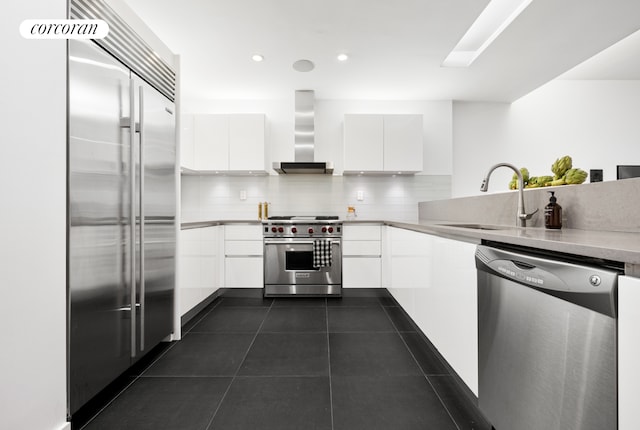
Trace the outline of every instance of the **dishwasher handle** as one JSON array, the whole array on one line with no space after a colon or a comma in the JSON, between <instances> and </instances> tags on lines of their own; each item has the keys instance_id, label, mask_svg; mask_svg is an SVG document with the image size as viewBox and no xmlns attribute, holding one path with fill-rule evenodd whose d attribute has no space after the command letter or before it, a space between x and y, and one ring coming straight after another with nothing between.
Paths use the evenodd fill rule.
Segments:
<instances>
[{"instance_id":1,"label":"dishwasher handle","mask_svg":"<svg viewBox=\"0 0 640 430\"><path fill-rule=\"evenodd\" d=\"M617 299L617 282L618 272L597 267L583 265L512 252L490 247L479 245L476 251L476 265L479 277L482 272L503 278L524 286L529 287L575 304L612 317L616 317Z\"/></svg>"}]
</instances>

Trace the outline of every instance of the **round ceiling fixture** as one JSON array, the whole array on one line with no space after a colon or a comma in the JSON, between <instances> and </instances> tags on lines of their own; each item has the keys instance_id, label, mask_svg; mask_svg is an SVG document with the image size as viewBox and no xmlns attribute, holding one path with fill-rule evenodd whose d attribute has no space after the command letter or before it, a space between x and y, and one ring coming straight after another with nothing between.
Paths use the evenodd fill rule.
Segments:
<instances>
[{"instance_id":1,"label":"round ceiling fixture","mask_svg":"<svg viewBox=\"0 0 640 430\"><path fill-rule=\"evenodd\" d=\"M348 60L348 55L344 53L342 53L337 56L337 60L343 62Z\"/></svg>"},{"instance_id":2,"label":"round ceiling fixture","mask_svg":"<svg viewBox=\"0 0 640 430\"><path fill-rule=\"evenodd\" d=\"M264 56L260 54L253 54L252 57L251 57L254 62L260 62L264 60Z\"/></svg>"},{"instance_id":3,"label":"round ceiling fixture","mask_svg":"<svg viewBox=\"0 0 640 430\"><path fill-rule=\"evenodd\" d=\"M315 67L314 63L312 61L304 59L300 59L302 60L298 60L293 63L293 69L299 72L308 72L312 71Z\"/></svg>"}]
</instances>

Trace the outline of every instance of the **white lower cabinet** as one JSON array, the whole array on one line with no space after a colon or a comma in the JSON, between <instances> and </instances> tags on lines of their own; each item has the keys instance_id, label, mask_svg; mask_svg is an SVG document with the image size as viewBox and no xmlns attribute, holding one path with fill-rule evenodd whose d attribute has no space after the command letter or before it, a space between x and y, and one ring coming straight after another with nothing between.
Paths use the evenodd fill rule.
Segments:
<instances>
[{"instance_id":1,"label":"white lower cabinet","mask_svg":"<svg viewBox=\"0 0 640 430\"><path fill-rule=\"evenodd\" d=\"M638 428L637 410L638 400L638 389L640 385L640 278L628 276L620 276L618 287L618 422L618 430L629 430Z\"/></svg>"},{"instance_id":2,"label":"white lower cabinet","mask_svg":"<svg viewBox=\"0 0 640 430\"><path fill-rule=\"evenodd\" d=\"M342 261L343 267L343 288L377 288L381 287L382 260L381 255L381 232L382 226L378 224L376 225L343 225L342 251L343 257Z\"/></svg>"},{"instance_id":3,"label":"white lower cabinet","mask_svg":"<svg viewBox=\"0 0 640 430\"><path fill-rule=\"evenodd\" d=\"M353 257L345 256L343 259L343 286L346 288L379 288L381 285L381 261L380 257L375 258L363 257Z\"/></svg>"},{"instance_id":4,"label":"white lower cabinet","mask_svg":"<svg viewBox=\"0 0 640 430\"><path fill-rule=\"evenodd\" d=\"M224 285L228 288L259 288L263 287L263 250L262 225L225 225L224 256Z\"/></svg>"},{"instance_id":5,"label":"white lower cabinet","mask_svg":"<svg viewBox=\"0 0 640 430\"><path fill-rule=\"evenodd\" d=\"M221 286L222 276L222 262L223 250L221 246L221 226L212 226L210 227L181 230L179 237L179 252L178 289L179 310L181 317L212 294Z\"/></svg>"},{"instance_id":6,"label":"white lower cabinet","mask_svg":"<svg viewBox=\"0 0 640 430\"><path fill-rule=\"evenodd\" d=\"M225 259L225 286L229 288L263 288L263 257L237 256L227 256Z\"/></svg>"},{"instance_id":7,"label":"white lower cabinet","mask_svg":"<svg viewBox=\"0 0 640 430\"><path fill-rule=\"evenodd\" d=\"M478 391L477 314L477 278L475 266L475 244L443 238L423 233L388 227L388 242L385 254L390 260L390 264L385 266L389 272L385 274L390 292L476 396Z\"/></svg>"}]
</instances>

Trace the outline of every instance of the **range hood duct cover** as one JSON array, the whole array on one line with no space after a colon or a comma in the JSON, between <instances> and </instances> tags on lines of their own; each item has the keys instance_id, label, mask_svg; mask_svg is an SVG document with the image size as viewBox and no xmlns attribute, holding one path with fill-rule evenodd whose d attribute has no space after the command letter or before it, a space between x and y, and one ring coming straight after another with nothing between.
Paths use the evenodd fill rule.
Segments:
<instances>
[{"instance_id":1,"label":"range hood duct cover","mask_svg":"<svg viewBox=\"0 0 640 430\"><path fill-rule=\"evenodd\" d=\"M274 162L273 167L275 171L281 174L333 174L333 165L329 162L314 162L315 142L315 95L313 90L296 90L295 95L294 147L294 162Z\"/></svg>"}]
</instances>

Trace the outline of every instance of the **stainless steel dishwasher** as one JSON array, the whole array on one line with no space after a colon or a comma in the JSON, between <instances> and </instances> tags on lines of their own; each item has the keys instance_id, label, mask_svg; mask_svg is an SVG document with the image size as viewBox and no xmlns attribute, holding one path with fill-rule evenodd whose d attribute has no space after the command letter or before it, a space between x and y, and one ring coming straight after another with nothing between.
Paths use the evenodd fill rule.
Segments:
<instances>
[{"instance_id":1,"label":"stainless steel dishwasher","mask_svg":"<svg viewBox=\"0 0 640 430\"><path fill-rule=\"evenodd\" d=\"M616 327L617 279L620 269L613 263L597 265L592 261L562 256L557 259L528 250L497 248L497 243L491 246L479 245L476 252L478 275L479 382L478 405L496 430L592 430L617 430L617 331Z\"/></svg>"}]
</instances>

